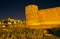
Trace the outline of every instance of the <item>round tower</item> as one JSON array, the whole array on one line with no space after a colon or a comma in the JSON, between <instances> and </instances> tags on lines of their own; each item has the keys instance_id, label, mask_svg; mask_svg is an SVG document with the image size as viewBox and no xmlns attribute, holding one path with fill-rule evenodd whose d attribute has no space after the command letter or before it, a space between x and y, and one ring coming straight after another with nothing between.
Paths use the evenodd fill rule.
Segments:
<instances>
[{"instance_id":1,"label":"round tower","mask_svg":"<svg viewBox=\"0 0 60 39\"><path fill-rule=\"evenodd\" d=\"M36 5L29 5L25 7L25 11L26 21L26 25L39 25L40 24L39 21L38 10L38 6Z\"/></svg>"}]
</instances>

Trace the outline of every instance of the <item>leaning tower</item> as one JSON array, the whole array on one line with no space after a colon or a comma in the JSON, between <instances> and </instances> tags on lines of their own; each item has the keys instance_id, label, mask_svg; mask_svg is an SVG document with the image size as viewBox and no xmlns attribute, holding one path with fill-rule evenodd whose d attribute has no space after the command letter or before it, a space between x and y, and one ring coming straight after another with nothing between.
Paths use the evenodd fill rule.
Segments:
<instances>
[{"instance_id":1,"label":"leaning tower","mask_svg":"<svg viewBox=\"0 0 60 39\"><path fill-rule=\"evenodd\" d=\"M38 10L38 6L36 5L29 5L25 7L25 11L26 19L26 25L40 25L39 21Z\"/></svg>"}]
</instances>

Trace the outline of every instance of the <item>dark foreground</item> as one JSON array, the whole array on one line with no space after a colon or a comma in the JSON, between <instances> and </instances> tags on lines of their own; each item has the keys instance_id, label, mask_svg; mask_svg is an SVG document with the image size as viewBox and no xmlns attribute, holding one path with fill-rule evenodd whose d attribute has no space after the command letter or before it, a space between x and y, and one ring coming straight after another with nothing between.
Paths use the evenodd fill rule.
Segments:
<instances>
[{"instance_id":1,"label":"dark foreground","mask_svg":"<svg viewBox=\"0 0 60 39\"><path fill-rule=\"evenodd\" d=\"M22 27L12 26L4 26L6 27L1 27L0 30L0 39L60 39L60 38L59 38L52 36L45 36L42 29L34 29Z\"/></svg>"}]
</instances>

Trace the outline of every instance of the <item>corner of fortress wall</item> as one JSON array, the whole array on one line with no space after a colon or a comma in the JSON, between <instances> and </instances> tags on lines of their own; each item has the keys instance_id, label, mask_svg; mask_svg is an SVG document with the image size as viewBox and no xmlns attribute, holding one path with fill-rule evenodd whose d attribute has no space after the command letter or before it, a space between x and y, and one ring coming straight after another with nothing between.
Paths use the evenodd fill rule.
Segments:
<instances>
[{"instance_id":1,"label":"corner of fortress wall","mask_svg":"<svg viewBox=\"0 0 60 39\"><path fill-rule=\"evenodd\" d=\"M59 24L60 22L59 23L60 19L60 7L52 8L48 9L38 10L38 6L36 5L29 5L25 7L25 11L26 19L26 25L34 25L47 24Z\"/></svg>"}]
</instances>

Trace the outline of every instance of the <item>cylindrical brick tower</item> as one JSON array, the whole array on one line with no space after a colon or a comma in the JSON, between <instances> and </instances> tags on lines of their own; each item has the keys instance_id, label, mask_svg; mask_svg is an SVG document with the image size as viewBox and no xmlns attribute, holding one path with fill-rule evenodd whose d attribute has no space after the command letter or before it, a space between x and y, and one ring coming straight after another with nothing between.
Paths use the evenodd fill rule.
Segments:
<instances>
[{"instance_id":1,"label":"cylindrical brick tower","mask_svg":"<svg viewBox=\"0 0 60 39\"><path fill-rule=\"evenodd\" d=\"M36 5L29 5L25 7L25 11L26 21L26 25L40 25L39 21L38 10L38 6Z\"/></svg>"}]
</instances>

